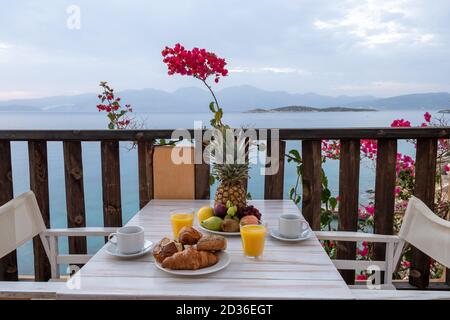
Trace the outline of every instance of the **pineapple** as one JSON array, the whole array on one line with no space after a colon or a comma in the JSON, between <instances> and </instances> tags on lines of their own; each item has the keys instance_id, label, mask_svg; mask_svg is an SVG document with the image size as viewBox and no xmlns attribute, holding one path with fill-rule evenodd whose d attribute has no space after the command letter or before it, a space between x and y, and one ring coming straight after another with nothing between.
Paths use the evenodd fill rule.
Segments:
<instances>
[{"instance_id":1,"label":"pineapple","mask_svg":"<svg viewBox=\"0 0 450 320\"><path fill-rule=\"evenodd\" d=\"M215 148L211 155L211 161L213 165L213 176L220 182L215 195L215 204L221 203L225 205L228 200L239 209L246 207L247 192L246 188L249 169L248 152L249 154L249 144L248 139L244 136L242 131L239 131L237 137L233 135L233 138L224 134L225 138L212 141L210 147Z\"/></svg>"},{"instance_id":2,"label":"pineapple","mask_svg":"<svg viewBox=\"0 0 450 320\"><path fill-rule=\"evenodd\" d=\"M247 192L246 189L246 181L248 177L248 172L249 168L248 164L215 164L213 167L213 174L220 182L215 195L215 204L221 203L225 205L229 199L238 209L242 209L246 207Z\"/></svg>"}]
</instances>

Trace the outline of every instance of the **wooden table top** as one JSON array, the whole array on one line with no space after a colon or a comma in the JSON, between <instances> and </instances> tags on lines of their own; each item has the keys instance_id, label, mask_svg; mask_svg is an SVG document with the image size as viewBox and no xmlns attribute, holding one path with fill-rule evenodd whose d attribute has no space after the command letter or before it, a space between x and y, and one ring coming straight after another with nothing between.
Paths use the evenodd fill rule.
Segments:
<instances>
[{"instance_id":1,"label":"wooden table top","mask_svg":"<svg viewBox=\"0 0 450 320\"><path fill-rule=\"evenodd\" d=\"M302 242L294 243L281 242L267 235L263 257L257 260L246 258L243 254L240 237L227 237L228 243L227 251L231 256L231 263L227 268L212 274L196 277L173 276L156 268L151 254L132 260L122 260L108 255L103 247L76 275L79 288L64 288L57 292L57 298L62 299L269 299L353 299L352 294L315 236ZM165 236L171 237L170 210L179 207L191 207L196 209L212 203L208 200L153 200L134 216L127 225L139 225L145 228L145 237L155 243ZM284 200L255 200L249 202L258 208L269 227L277 226L277 218L281 213L299 213L298 209L292 201ZM194 226L199 224L195 221Z\"/></svg>"}]
</instances>

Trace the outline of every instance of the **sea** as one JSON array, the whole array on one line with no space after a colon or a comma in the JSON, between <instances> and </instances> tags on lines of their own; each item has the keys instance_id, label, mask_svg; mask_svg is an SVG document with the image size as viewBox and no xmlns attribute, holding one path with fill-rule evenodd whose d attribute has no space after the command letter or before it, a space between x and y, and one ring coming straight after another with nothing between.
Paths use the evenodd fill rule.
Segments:
<instances>
[{"instance_id":1,"label":"sea","mask_svg":"<svg viewBox=\"0 0 450 320\"><path fill-rule=\"evenodd\" d=\"M414 126L422 123L425 110L391 110L372 112L312 112L290 113L225 113L223 121L233 127L278 128L307 128L388 127L395 118L409 120ZM0 112L0 130L29 129L106 129L108 121L103 113ZM98 142L82 142L84 174L84 186L87 226L103 226L101 177L100 146ZM61 142L48 142L48 163L51 228L67 227L63 155L63 147ZM124 141L120 150L123 221L125 224L138 210L138 182L137 151ZM133 116L145 129L192 128L200 121L205 125L209 125L210 113L139 113ZM27 142L12 142L13 187L15 196L29 190L29 175ZM371 200L366 191L375 189L375 173L373 164L367 160L361 162L360 177L360 204L366 204ZM264 176L260 175L261 164L253 164L250 171L249 190L253 199L262 199L264 191ZM27 243L18 249L19 273L25 275L33 275L33 256L31 243ZM339 161L329 160L323 165L329 180L330 189L333 195L338 194ZM285 163L285 176L284 197L289 198L288 191L296 183L296 169L293 163ZM88 243L88 253L94 253L103 245L103 238L89 238ZM405 141L399 141L399 151L415 157L415 148ZM301 141L287 141L286 151L294 149L301 150ZM67 252L67 239L61 239L59 244L62 253ZM61 272L65 274L67 267L62 265ZM441 115L431 113L437 118ZM213 186L211 195L217 186Z\"/></svg>"}]
</instances>

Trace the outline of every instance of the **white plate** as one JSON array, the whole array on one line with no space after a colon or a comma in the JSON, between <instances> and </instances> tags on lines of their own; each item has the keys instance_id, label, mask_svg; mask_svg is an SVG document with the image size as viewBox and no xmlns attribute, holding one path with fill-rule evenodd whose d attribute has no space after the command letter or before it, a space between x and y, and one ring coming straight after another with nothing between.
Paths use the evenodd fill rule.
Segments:
<instances>
[{"instance_id":1,"label":"white plate","mask_svg":"<svg viewBox=\"0 0 450 320\"><path fill-rule=\"evenodd\" d=\"M145 240L144 249L139 252L131 254L124 254L119 252L116 244L109 242L106 245L105 249L108 254L112 256L123 258L134 258L142 256L148 253L152 250L153 244L150 240Z\"/></svg>"},{"instance_id":2,"label":"white plate","mask_svg":"<svg viewBox=\"0 0 450 320\"><path fill-rule=\"evenodd\" d=\"M182 276L195 276L204 275L216 272L225 268L229 265L231 259L230 255L226 252L222 252L218 253L219 261L215 265L208 267L195 270L175 270L163 268L159 263L155 261L155 264L157 268L167 273Z\"/></svg>"},{"instance_id":3,"label":"white plate","mask_svg":"<svg viewBox=\"0 0 450 320\"><path fill-rule=\"evenodd\" d=\"M305 230L298 238L285 238L280 235L277 229L274 228L270 228L270 235L274 238L282 241L291 242L297 242L305 240L311 237L312 233L310 229Z\"/></svg>"},{"instance_id":4,"label":"white plate","mask_svg":"<svg viewBox=\"0 0 450 320\"><path fill-rule=\"evenodd\" d=\"M240 236L240 232L231 232L215 231L204 228L203 226L199 225L199 228L204 231L209 233L214 234L225 236Z\"/></svg>"}]
</instances>

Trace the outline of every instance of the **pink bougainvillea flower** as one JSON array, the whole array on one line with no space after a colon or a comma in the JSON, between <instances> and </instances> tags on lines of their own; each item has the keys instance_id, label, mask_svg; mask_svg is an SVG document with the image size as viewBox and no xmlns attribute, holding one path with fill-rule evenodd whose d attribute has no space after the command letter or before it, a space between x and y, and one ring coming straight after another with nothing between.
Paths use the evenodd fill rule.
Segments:
<instances>
[{"instance_id":1,"label":"pink bougainvillea flower","mask_svg":"<svg viewBox=\"0 0 450 320\"><path fill-rule=\"evenodd\" d=\"M356 276L356 280L360 280L363 281L368 279L368 276L365 274L360 274Z\"/></svg>"},{"instance_id":2,"label":"pink bougainvillea flower","mask_svg":"<svg viewBox=\"0 0 450 320\"><path fill-rule=\"evenodd\" d=\"M391 124L391 127L411 127L411 123L410 122L403 119L398 119L394 120Z\"/></svg>"},{"instance_id":3,"label":"pink bougainvillea flower","mask_svg":"<svg viewBox=\"0 0 450 320\"><path fill-rule=\"evenodd\" d=\"M371 216L374 216L375 210L375 209L374 205L369 205L365 207L366 212Z\"/></svg>"},{"instance_id":4,"label":"pink bougainvillea flower","mask_svg":"<svg viewBox=\"0 0 450 320\"><path fill-rule=\"evenodd\" d=\"M450 171L450 165L448 164L446 164L443 169L444 169L444 170L446 173Z\"/></svg>"},{"instance_id":5,"label":"pink bougainvillea flower","mask_svg":"<svg viewBox=\"0 0 450 320\"><path fill-rule=\"evenodd\" d=\"M431 114L428 112L427 111L424 115L424 118L427 123L430 123L431 121Z\"/></svg>"},{"instance_id":6,"label":"pink bougainvillea flower","mask_svg":"<svg viewBox=\"0 0 450 320\"><path fill-rule=\"evenodd\" d=\"M228 75L228 71L225 67L226 63L225 59L218 57L215 53L209 52L204 49L194 48L190 50L185 49L185 47L178 43L172 48L166 46L164 50L162 51L163 61L167 66L169 75L179 74L182 75L192 76L201 80L204 81L210 76L214 76L214 82L219 82L220 77L224 77Z\"/></svg>"}]
</instances>

